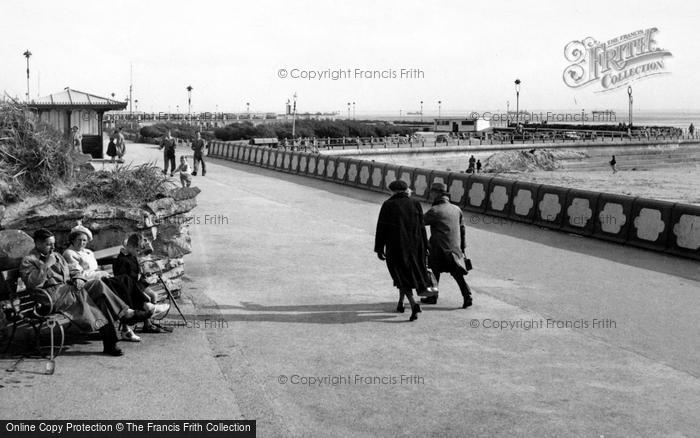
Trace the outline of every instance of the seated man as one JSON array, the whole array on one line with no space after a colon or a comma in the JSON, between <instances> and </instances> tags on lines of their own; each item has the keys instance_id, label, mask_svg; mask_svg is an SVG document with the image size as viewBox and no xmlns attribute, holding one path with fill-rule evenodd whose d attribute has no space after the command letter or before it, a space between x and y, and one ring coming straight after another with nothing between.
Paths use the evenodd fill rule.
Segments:
<instances>
[{"instance_id":1,"label":"seated man","mask_svg":"<svg viewBox=\"0 0 700 438\"><path fill-rule=\"evenodd\" d=\"M48 229L38 229L33 236L35 247L22 261L20 267L20 275L24 283L29 290L41 289L49 295L53 303L53 310L61 313L71 320L82 331L101 331L104 349L102 353L120 357L123 353L117 346L117 332L115 326L116 320L126 323L135 323L148 317L147 312L131 310L112 290L99 280L87 280L78 273L71 274L67 263L63 257L55 251L55 237Z\"/></svg>"}]
</instances>

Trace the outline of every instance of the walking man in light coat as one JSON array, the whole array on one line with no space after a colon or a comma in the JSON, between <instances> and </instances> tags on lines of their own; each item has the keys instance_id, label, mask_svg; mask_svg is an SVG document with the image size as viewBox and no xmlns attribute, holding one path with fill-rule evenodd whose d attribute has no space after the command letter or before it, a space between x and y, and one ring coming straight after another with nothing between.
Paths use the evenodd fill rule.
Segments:
<instances>
[{"instance_id":1,"label":"walking man in light coat","mask_svg":"<svg viewBox=\"0 0 700 438\"><path fill-rule=\"evenodd\" d=\"M430 226L431 234L429 241L429 252L428 263L438 281L442 272L448 272L457 282L464 300L462 308L466 308L472 305L471 291L463 276L467 274L464 252L466 244L465 227L462 212L460 208L450 203L447 187L444 183L436 182L431 185L431 195L434 201L430 210L425 213L424 221L426 226ZM420 299L423 304L437 304L438 295Z\"/></svg>"}]
</instances>

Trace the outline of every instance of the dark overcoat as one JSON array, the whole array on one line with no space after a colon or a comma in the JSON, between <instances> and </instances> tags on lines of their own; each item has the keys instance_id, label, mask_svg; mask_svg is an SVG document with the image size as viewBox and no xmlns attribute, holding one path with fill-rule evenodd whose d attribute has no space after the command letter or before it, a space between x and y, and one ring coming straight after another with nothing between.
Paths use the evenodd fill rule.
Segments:
<instances>
[{"instance_id":1,"label":"dark overcoat","mask_svg":"<svg viewBox=\"0 0 700 438\"><path fill-rule=\"evenodd\" d=\"M429 260L429 265L434 272L451 272L466 271L463 260L465 247L465 228L462 212L460 208L450 203L447 197L443 196L435 201L432 207L425 215L425 224L431 228L431 234L429 242L430 253Z\"/></svg>"},{"instance_id":2,"label":"dark overcoat","mask_svg":"<svg viewBox=\"0 0 700 438\"><path fill-rule=\"evenodd\" d=\"M411 199L408 194L402 192L394 195L383 203L379 215L377 226L374 251L378 253L384 252L386 256L386 264L395 286L401 289L410 289L425 290L430 284L426 267L427 236L423 219L423 213L421 205L418 201Z\"/></svg>"}]
</instances>

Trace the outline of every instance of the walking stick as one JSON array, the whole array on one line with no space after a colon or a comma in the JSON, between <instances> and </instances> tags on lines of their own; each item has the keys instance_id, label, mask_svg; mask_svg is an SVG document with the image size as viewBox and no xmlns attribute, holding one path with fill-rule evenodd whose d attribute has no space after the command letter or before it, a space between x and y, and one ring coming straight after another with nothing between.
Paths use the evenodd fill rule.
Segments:
<instances>
[{"instance_id":1,"label":"walking stick","mask_svg":"<svg viewBox=\"0 0 700 438\"><path fill-rule=\"evenodd\" d=\"M176 309L182 318L186 325L188 323L187 322L186 318L179 307L175 299L162 277L162 271L161 271L157 273L156 274L160 282L164 288L171 302L175 305Z\"/></svg>"}]
</instances>

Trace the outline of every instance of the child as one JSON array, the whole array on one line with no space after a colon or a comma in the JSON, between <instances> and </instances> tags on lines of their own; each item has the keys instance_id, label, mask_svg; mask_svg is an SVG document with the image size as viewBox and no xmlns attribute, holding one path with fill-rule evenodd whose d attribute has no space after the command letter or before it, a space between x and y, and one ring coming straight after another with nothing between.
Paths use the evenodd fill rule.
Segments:
<instances>
[{"instance_id":1,"label":"child","mask_svg":"<svg viewBox=\"0 0 700 438\"><path fill-rule=\"evenodd\" d=\"M180 173L180 178L182 187L190 187L191 183L192 177L190 173L190 169L185 156L181 156L180 161L180 165L177 169Z\"/></svg>"},{"instance_id":2,"label":"child","mask_svg":"<svg viewBox=\"0 0 700 438\"><path fill-rule=\"evenodd\" d=\"M116 145L114 136L110 136L110 139L107 150L107 156L108 154L111 158L111 162L114 163L117 155Z\"/></svg>"}]
</instances>

